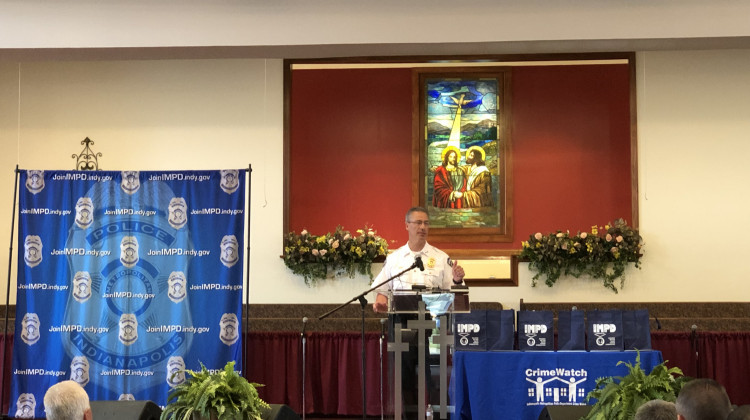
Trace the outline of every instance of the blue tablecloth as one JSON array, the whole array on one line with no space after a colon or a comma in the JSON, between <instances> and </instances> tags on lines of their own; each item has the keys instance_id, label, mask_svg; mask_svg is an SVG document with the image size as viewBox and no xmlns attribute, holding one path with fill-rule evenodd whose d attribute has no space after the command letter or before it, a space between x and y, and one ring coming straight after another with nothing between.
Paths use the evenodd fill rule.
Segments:
<instances>
[{"instance_id":1,"label":"blue tablecloth","mask_svg":"<svg viewBox=\"0 0 750 420\"><path fill-rule=\"evenodd\" d=\"M629 372L625 365L616 366L619 360L635 364L637 352L580 352L576 351L540 352L469 352L459 351L454 354L452 381L455 410L454 419L499 420L537 420L545 405L585 405L585 397L595 386L596 379L607 376L624 376ZM641 351L641 366L647 373L664 360L660 351Z\"/></svg>"}]
</instances>

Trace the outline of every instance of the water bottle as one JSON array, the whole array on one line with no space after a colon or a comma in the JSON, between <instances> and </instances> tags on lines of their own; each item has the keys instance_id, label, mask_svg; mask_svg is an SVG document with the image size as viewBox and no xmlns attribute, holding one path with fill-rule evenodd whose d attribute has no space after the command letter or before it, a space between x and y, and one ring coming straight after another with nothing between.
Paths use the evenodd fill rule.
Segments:
<instances>
[{"instance_id":1,"label":"water bottle","mask_svg":"<svg viewBox=\"0 0 750 420\"><path fill-rule=\"evenodd\" d=\"M433 420L433 409L431 404L428 404L425 411L425 419L428 420Z\"/></svg>"}]
</instances>

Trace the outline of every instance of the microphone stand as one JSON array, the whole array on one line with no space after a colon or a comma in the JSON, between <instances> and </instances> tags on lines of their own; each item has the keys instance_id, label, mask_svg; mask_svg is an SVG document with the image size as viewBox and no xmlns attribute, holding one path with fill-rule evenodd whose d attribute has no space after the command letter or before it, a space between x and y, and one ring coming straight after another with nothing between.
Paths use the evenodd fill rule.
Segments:
<instances>
[{"instance_id":1,"label":"microphone stand","mask_svg":"<svg viewBox=\"0 0 750 420\"><path fill-rule=\"evenodd\" d=\"M383 391L384 387L383 374L383 344L385 337L385 325L386 321L385 317L380 319L381 325L381 333L379 339L379 359L380 365L379 369L380 387L380 398L381 416L381 420L384 420L384 408Z\"/></svg>"},{"instance_id":2,"label":"microphone stand","mask_svg":"<svg viewBox=\"0 0 750 420\"><path fill-rule=\"evenodd\" d=\"M305 332L308 319L307 317L303 317L302 322L303 322L303 326L301 334L302 356L302 420L306 420L305 388L306 390L306 332Z\"/></svg>"},{"instance_id":3,"label":"microphone stand","mask_svg":"<svg viewBox=\"0 0 750 420\"><path fill-rule=\"evenodd\" d=\"M318 317L319 321L324 319L355 301L359 301L361 308L361 329L362 377L362 419L366 420L366 368L365 364L366 360L365 335L365 308L368 302L365 296L372 291L388 283L394 279L411 270L418 267L424 269L421 259L418 256L414 264L382 282L370 288L346 302Z\"/></svg>"}]
</instances>

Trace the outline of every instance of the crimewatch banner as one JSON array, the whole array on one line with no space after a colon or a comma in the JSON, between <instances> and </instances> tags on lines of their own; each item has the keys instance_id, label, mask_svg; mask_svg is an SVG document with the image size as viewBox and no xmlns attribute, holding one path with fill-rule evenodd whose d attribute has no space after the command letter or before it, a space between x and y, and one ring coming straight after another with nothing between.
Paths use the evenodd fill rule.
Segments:
<instances>
[{"instance_id":1,"label":"crimewatch banner","mask_svg":"<svg viewBox=\"0 0 750 420\"><path fill-rule=\"evenodd\" d=\"M241 318L245 205L245 170L198 171L49 171L27 170L20 173L17 302L13 359L10 416L20 418L44 417L43 396L51 385L70 378L85 388L91 400L151 400L164 407L171 388L185 381L184 374L173 374L185 368L199 371L201 361L208 369L220 369L232 359L241 370Z\"/></svg>"}]
</instances>

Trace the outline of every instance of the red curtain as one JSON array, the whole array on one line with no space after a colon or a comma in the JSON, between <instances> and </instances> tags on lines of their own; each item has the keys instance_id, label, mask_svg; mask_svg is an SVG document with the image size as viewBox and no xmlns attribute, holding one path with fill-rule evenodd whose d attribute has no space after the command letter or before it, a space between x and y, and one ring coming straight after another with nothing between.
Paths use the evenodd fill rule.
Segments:
<instances>
[{"instance_id":1,"label":"red curtain","mask_svg":"<svg viewBox=\"0 0 750 420\"><path fill-rule=\"evenodd\" d=\"M356 415L362 413L362 381L361 332L308 333L306 347L305 412L333 415ZM302 413L302 347L300 334L287 332L259 332L249 334L247 342L248 365L245 373L250 381L265 384L259 391L261 398L270 403L288 405L298 413ZM366 355L366 381L367 415L380 415L380 358L378 333L365 333ZM384 383L387 383L387 353L383 343L383 367Z\"/></svg>"},{"instance_id":2,"label":"red curtain","mask_svg":"<svg viewBox=\"0 0 750 420\"><path fill-rule=\"evenodd\" d=\"M696 334L680 332L657 332L652 332L652 348L661 351L664 359L668 361L667 366L681 368L686 376L698 378L712 378L724 385L733 404L739 405L750 404L750 378L747 374L750 370L750 332L701 332Z\"/></svg>"},{"instance_id":3,"label":"red curtain","mask_svg":"<svg viewBox=\"0 0 750 420\"><path fill-rule=\"evenodd\" d=\"M358 415L362 414L361 369L361 334L352 332L332 332L328 333L310 333L307 337L305 406L307 414L344 415ZM683 332L666 332L654 331L652 335L652 348L661 351L669 367L679 366L687 376L713 378L725 386L733 404L750 404L750 375L750 332L701 332L694 335ZM302 350L300 333L292 332L259 332L248 334L245 339L248 361L244 374L250 381L266 385L258 391L262 398L269 403L287 404L298 413L302 412L301 383ZM379 333L366 333L366 337L367 415L376 416L380 414ZM4 381L1 391L4 398L3 413L7 413L9 402L13 335L9 334L6 341L0 333L0 346L5 346ZM387 384L387 354L384 343L383 349L384 361L383 375ZM387 388L384 394L389 395Z\"/></svg>"}]
</instances>

